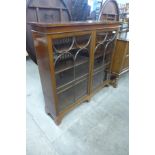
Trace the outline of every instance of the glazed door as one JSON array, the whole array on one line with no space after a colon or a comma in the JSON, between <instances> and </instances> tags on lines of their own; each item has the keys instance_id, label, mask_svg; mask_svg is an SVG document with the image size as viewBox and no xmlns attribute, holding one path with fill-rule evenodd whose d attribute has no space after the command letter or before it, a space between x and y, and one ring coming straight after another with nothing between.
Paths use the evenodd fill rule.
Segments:
<instances>
[{"instance_id":1,"label":"glazed door","mask_svg":"<svg viewBox=\"0 0 155 155\"><path fill-rule=\"evenodd\" d=\"M111 64L113 52L115 39L117 34L116 31L99 31L97 32L96 33L96 40L94 54L94 58L93 75L93 84L92 88L93 90L94 91L103 85L109 80L110 80L111 68Z\"/></svg>"},{"instance_id":2,"label":"glazed door","mask_svg":"<svg viewBox=\"0 0 155 155\"><path fill-rule=\"evenodd\" d=\"M86 33L80 32L76 33L71 33L59 34L55 36L54 35L52 41L53 46L54 68L55 72L56 90L58 106L58 111L60 112L64 110L75 103L80 99L87 96L88 94L88 87L90 76L89 64L90 62L90 53L91 33L89 32Z\"/></svg>"}]
</instances>

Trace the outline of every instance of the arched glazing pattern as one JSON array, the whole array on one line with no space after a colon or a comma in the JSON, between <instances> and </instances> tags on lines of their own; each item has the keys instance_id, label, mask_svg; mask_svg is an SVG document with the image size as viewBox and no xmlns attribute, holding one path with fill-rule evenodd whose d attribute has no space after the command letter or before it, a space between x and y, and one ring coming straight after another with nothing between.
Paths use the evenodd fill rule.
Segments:
<instances>
[{"instance_id":1,"label":"arched glazing pattern","mask_svg":"<svg viewBox=\"0 0 155 155\"><path fill-rule=\"evenodd\" d=\"M61 111L68 107L69 106L74 103L79 99L87 95L88 93L88 89L89 69L89 63L90 47L91 35L89 34L84 35L72 36L59 38L57 39L53 39L53 44L54 60L55 68L56 88L59 105L58 103L58 110Z\"/></svg>"},{"instance_id":2,"label":"arched glazing pattern","mask_svg":"<svg viewBox=\"0 0 155 155\"><path fill-rule=\"evenodd\" d=\"M94 62L93 79L93 90L97 89L100 86L107 80L109 80L110 72L111 61L113 52L114 41L116 37L116 31L109 31L105 32L97 32L96 39L96 47L94 53Z\"/></svg>"}]
</instances>

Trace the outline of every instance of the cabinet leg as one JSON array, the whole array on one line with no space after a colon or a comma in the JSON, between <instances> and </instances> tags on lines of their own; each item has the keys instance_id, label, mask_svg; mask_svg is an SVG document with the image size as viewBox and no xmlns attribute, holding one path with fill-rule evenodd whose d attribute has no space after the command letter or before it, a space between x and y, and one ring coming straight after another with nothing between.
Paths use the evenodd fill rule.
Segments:
<instances>
[{"instance_id":1,"label":"cabinet leg","mask_svg":"<svg viewBox=\"0 0 155 155\"><path fill-rule=\"evenodd\" d=\"M54 120L55 124L58 125L61 123L62 119L62 118L58 116L54 117L47 111L49 110L46 110L46 114L53 119L51 120Z\"/></svg>"},{"instance_id":2,"label":"cabinet leg","mask_svg":"<svg viewBox=\"0 0 155 155\"><path fill-rule=\"evenodd\" d=\"M103 87L109 87L109 84L107 84Z\"/></svg>"},{"instance_id":3,"label":"cabinet leg","mask_svg":"<svg viewBox=\"0 0 155 155\"><path fill-rule=\"evenodd\" d=\"M58 117L58 116L53 118L50 114L48 114L54 121L56 125L60 125L60 124L62 120L62 118Z\"/></svg>"},{"instance_id":4,"label":"cabinet leg","mask_svg":"<svg viewBox=\"0 0 155 155\"><path fill-rule=\"evenodd\" d=\"M118 86L118 79L120 78L116 77L118 78L113 79L111 83L111 85L115 88L119 87Z\"/></svg>"},{"instance_id":5,"label":"cabinet leg","mask_svg":"<svg viewBox=\"0 0 155 155\"><path fill-rule=\"evenodd\" d=\"M119 76L117 75L113 76L112 75L111 84L114 88L116 88L118 87L118 82Z\"/></svg>"},{"instance_id":6,"label":"cabinet leg","mask_svg":"<svg viewBox=\"0 0 155 155\"><path fill-rule=\"evenodd\" d=\"M86 102L90 102L90 99L87 99Z\"/></svg>"},{"instance_id":7,"label":"cabinet leg","mask_svg":"<svg viewBox=\"0 0 155 155\"><path fill-rule=\"evenodd\" d=\"M54 117L54 121L56 125L59 125L61 123L62 119L60 117L56 117L55 119Z\"/></svg>"},{"instance_id":8,"label":"cabinet leg","mask_svg":"<svg viewBox=\"0 0 155 155\"><path fill-rule=\"evenodd\" d=\"M119 87L118 86L118 79L117 77L114 81L113 86L115 88Z\"/></svg>"},{"instance_id":9,"label":"cabinet leg","mask_svg":"<svg viewBox=\"0 0 155 155\"><path fill-rule=\"evenodd\" d=\"M86 102L90 102L91 98L92 97L88 97L86 100Z\"/></svg>"}]
</instances>

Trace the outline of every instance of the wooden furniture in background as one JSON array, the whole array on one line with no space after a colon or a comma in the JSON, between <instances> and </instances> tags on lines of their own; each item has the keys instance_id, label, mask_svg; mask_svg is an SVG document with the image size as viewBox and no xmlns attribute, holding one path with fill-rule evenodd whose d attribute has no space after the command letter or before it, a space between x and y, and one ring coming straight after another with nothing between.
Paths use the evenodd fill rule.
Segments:
<instances>
[{"instance_id":1,"label":"wooden furniture in background","mask_svg":"<svg viewBox=\"0 0 155 155\"><path fill-rule=\"evenodd\" d=\"M88 17L90 14L91 7L88 5L88 0L64 0L64 1L68 7L68 8L70 11L72 17L72 21L86 21Z\"/></svg>"},{"instance_id":2,"label":"wooden furniture in background","mask_svg":"<svg viewBox=\"0 0 155 155\"><path fill-rule=\"evenodd\" d=\"M127 40L117 39L116 44L116 46L113 59L112 68L112 75L111 77L113 86L116 87L117 87L119 77L123 74L127 72L129 69L129 41Z\"/></svg>"},{"instance_id":3,"label":"wooden furniture in background","mask_svg":"<svg viewBox=\"0 0 155 155\"><path fill-rule=\"evenodd\" d=\"M113 22L109 23L101 22L68 22L70 23L57 24L31 23L37 59L41 80L43 92L45 100L45 107L46 113L50 115L54 120L56 124L60 123L63 116L82 102L89 101L93 94L105 86L111 84L111 62L115 45L115 42L119 27L119 22Z\"/></svg>"},{"instance_id":4,"label":"wooden furniture in background","mask_svg":"<svg viewBox=\"0 0 155 155\"><path fill-rule=\"evenodd\" d=\"M119 8L117 2L114 0L107 0L104 2L102 2L102 6L100 12L98 20L103 21L119 21Z\"/></svg>"},{"instance_id":5,"label":"wooden furniture in background","mask_svg":"<svg viewBox=\"0 0 155 155\"><path fill-rule=\"evenodd\" d=\"M121 75L125 73L129 70L129 40L128 36L129 28L129 23L127 22L123 22L121 25L121 26L116 43L116 46L113 59L112 68L112 76L111 78L113 82L113 86L117 88L118 80L120 76Z\"/></svg>"},{"instance_id":6,"label":"wooden furniture in background","mask_svg":"<svg viewBox=\"0 0 155 155\"><path fill-rule=\"evenodd\" d=\"M27 0L26 7L26 49L29 55L34 62L36 62L36 56L33 41L31 30L31 28L29 24L27 23L32 22L39 22L50 23L62 21L62 22L66 21L70 21L71 20L71 16L68 9L63 0Z\"/></svg>"}]
</instances>

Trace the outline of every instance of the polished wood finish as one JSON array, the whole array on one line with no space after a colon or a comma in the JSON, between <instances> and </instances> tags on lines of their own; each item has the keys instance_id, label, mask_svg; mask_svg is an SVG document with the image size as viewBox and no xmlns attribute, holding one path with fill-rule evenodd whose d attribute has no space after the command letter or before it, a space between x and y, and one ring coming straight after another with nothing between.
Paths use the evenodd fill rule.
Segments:
<instances>
[{"instance_id":1,"label":"polished wood finish","mask_svg":"<svg viewBox=\"0 0 155 155\"><path fill-rule=\"evenodd\" d=\"M121 25L117 38L116 46L113 59L112 68L112 74L111 78L113 86L116 87L117 87L118 83L118 80L120 76L121 75L129 71L129 40L128 36L129 30L129 21L127 22L121 22Z\"/></svg>"},{"instance_id":2,"label":"polished wood finish","mask_svg":"<svg viewBox=\"0 0 155 155\"><path fill-rule=\"evenodd\" d=\"M127 40L117 39L116 46L113 59L112 68L112 78L111 76L113 86L116 87L117 87L119 77L124 73L126 73L129 69L129 41Z\"/></svg>"},{"instance_id":3,"label":"polished wood finish","mask_svg":"<svg viewBox=\"0 0 155 155\"><path fill-rule=\"evenodd\" d=\"M45 107L46 113L50 115L54 120L56 124L60 124L61 121L64 115L81 103L85 101L89 101L94 94L99 90L105 86L109 85L111 82L110 75L111 77L111 69L112 65L113 53L116 41L116 36L117 36L120 23L118 22L92 22L71 22L50 24L44 23L30 23L32 28L33 36L37 59L41 80L45 101Z\"/></svg>"}]
</instances>

